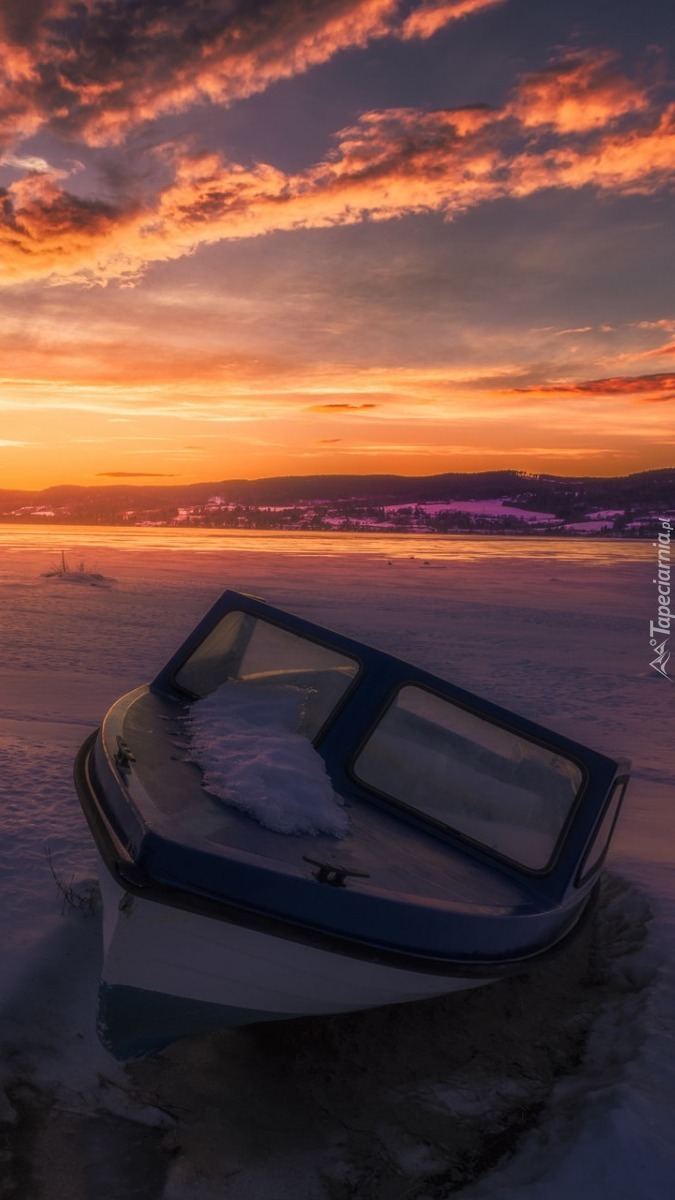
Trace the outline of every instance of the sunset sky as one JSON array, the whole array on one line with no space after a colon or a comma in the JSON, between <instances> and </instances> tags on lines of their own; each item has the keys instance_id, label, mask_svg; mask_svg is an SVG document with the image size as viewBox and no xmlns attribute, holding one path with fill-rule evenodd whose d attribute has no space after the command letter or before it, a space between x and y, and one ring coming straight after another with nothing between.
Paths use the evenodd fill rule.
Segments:
<instances>
[{"instance_id":1,"label":"sunset sky","mask_svg":"<svg viewBox=\"0 0 675 1200\"><path fill-rule=\"evenodd\" d=\"M0 487L40 488L59 483L194 481L284 474L469 471L505 468L561 474L614 475L675 464L675 72L672 10L657 0L238 0L3 0L0 27L4 72L0 118Z\"/></svg>"}]
</instances>

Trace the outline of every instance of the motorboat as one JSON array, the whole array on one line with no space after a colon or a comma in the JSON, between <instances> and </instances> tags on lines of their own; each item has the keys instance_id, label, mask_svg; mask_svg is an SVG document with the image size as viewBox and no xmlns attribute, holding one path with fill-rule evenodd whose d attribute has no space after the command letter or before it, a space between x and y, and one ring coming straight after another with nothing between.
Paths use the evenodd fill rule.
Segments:
<instances>
[{"instance_id":1,"label":"motorboat","mask_svg":"<svg viewBox=\"0 0 675 1200\"><path fill-rule=\"evenodd\" d=\"M400 659L241 593L227 590L153 680L117 700L79 751L75 765L76 788L100 856L104 953L97 1017L100 1040L118 1059L134 1058L198 1032L410 1002L478 986L535 968L568 944L588 917L628 780L629 762L601 754Z\"/></svg>"}]
</instances>

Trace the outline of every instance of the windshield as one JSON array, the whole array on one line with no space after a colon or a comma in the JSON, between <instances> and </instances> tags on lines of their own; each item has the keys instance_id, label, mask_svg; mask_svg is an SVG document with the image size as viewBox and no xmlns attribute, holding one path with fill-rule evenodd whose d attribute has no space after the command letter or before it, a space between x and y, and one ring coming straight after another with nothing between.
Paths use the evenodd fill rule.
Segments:
<instances>
[{"instance_id":1,"label":"windshield","mask_svg":"<svg viewBox=\"0 0 675 1200\"><path fill-rule=\"evenodd\" d=\"M198 699L213 692L225 682L245 682L252 686L276 684L297 687L305 692L298 732L313 740L345 694L359 670L359 663L350 657L260 618L240 611L232 611L226 615L173 676L178 686Z\"/></svg>"},{"instance_id":2,"label":"windshield","mask_svg":"<svg viewBox=\"0 0 675 1200\"><path fill-rule=\"evenodd\" d=\"M576 764L542 745L524 738L418 686L403 686L355 760L353 771L360 782L435 822L460 833L531 870L541 870L549 864L565 822L582 784L582 772Z\"/></svg>"}]
</instances>

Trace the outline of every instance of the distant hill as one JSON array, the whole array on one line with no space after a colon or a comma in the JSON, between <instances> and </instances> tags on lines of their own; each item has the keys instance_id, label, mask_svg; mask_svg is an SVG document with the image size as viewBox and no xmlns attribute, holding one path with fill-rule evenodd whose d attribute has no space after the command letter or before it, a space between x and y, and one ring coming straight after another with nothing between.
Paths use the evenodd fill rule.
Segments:
<instances>
[{"instance_id":1,"label":"distant hill","mask_svg":"<svg viewBox=\"0 0 675 1200\"><path fill-rule=\"evenodd\" d=\"M159 522L171 523L180 509L200 508L215 496L231 506L302 505L355 500L378 506L407 505L428 502L505 499L506 503L526 510L552 513L568 522L596 510L645 511L659 512L675 509L675 467L616 477L533 475L508 470L474 473L448 473L425 476L401 476L392 474L283 476L250 480L236 479L185 484L149 484L126 481L86 486L61 485L38 491L0 489L0 520L11 521L57 519L64 522L118 524L151 514Z\"/></svg>"}]
</instances>

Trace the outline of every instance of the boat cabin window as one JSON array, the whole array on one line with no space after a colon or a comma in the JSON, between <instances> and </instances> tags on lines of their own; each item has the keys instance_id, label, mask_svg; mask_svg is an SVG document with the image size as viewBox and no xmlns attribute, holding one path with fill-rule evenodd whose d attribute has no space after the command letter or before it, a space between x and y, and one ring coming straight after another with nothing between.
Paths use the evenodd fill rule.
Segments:
<instances>
[{"instance_id":1,"label":"boat cabin window","mask_svg":"<svg viewBox=\"0 0 675 1200\"><path fill-rule=\"evenodd\" d=\"M350 657L253 615L239 611L228 612L174 675L176 684L195 698L202 698L226 682L246 682L252 686L276 684L297 687L305 691L300 732L311 739L315 738L348 689L359 670L360 664Z\"/></svg>"},{"instance_id":2,"label":"boat cabin window","mask_svg":"<svg viewBox=\"0 0 675 1200\"><path fill-rule=\"evenodd\" d=\"M362 783L415 812L533 871L546 868L582 783L582 770L571 760L420 687L411 685L402 687L355 760L353 772Z\"/></svg>"}]
</instances>

